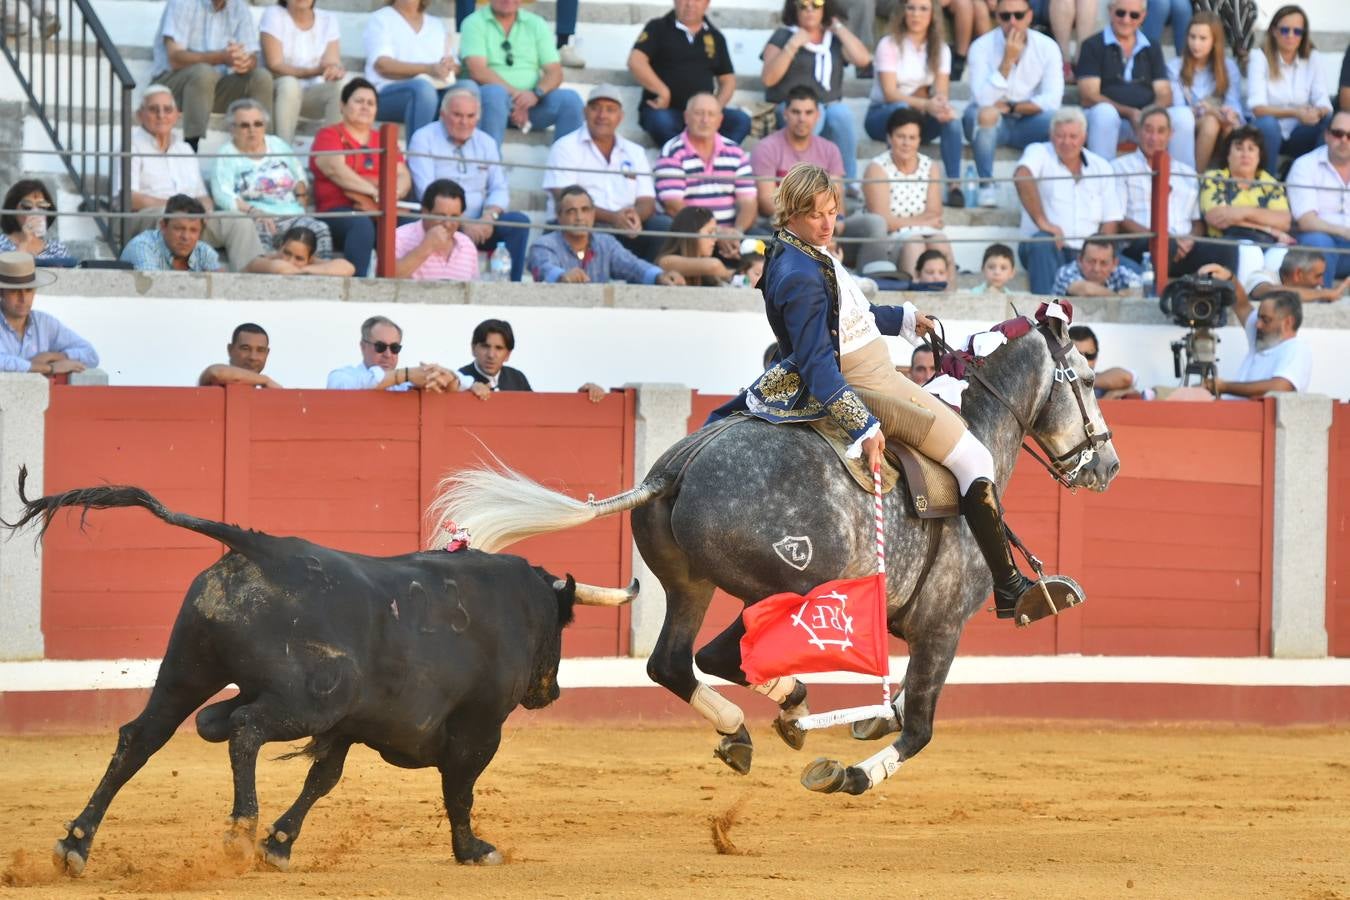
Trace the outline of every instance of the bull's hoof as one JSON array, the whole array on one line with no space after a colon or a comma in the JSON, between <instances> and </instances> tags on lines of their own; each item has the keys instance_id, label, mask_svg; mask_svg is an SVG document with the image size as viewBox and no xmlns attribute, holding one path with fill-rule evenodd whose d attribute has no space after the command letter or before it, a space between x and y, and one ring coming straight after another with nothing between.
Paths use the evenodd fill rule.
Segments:
<instances>
[{"instance_id":1,"label":"bull's hoof","mask_svg":"<svg viewBox=\"0 0 1350 900\"><path fill-rule=\"evenodd\" d=\"M900 731L900 726L897 721L889 717L876 717L853 723L850 730L853 738L857 740L869 741L878 739L892 733Z\"/></svg>"},{"instance_id":2,"label":"bull's hoof","mask_svg":"<svg viewBox=\"0 0 1350 900\"><path fill-rule=\"evenodd\" d=\"M503 864L505 860L502 854L491 844L475 838L472 847L462 853L457 850L455 854L457 862L464 865L495 866Z\"/></svg>"},{"instance_id":3,"label":"bull's hoof","mask_svg":"<svg viewBox=\"0 0 1350 900\"><path fill-rule=\"evenodd\" d=\"M83 851L77 847L75 842L68 838L57 840L53 849L53 864L57 870L69 876L76 877L82 875L87 861L87 850Z\"/></svg>"},{"instance_id":4,"label":"bull's hoof","mask_svg":"<svg viewBox=\"0 0 1350 900\"><path fill-rule=\"evenodd\" d=\"M781 714L773 720L772 727L781 739L793 750L801 750L804 746L807 734L806 730L798 726L796 717L789 718Z\"/></svg>"},{"instance_id":5,"label":"bull's hoof","mask_svg":"<svg viewBox=\"0 0 1350 900\"><path fill-rule=\"evenodd\" d=\"M714 750L714 756L721 760L739 774L744 775L749 773L752 765L753 751L753 745L747 729L743 724L733 735L724 735L718 745Z\"/></svg>"},{"instance_id":6,"label":"bull's hoof","mask_svg":"<svg viewBox=\"0 0 1350 900\"><path fill-rule=\"evenodd\" d=\"M252 859L257 846L256 832L257 828L256 819L235 819L230 821L229 826L223 838L223 845L226 856L238 860Z\"/></svg>"},{"instance_id":7,"label":"bull's hoof","mask_svg":"<svg viewBox=\"0 0 1350 900\"><path fill-rule=\"evenodd\" d=\"M845 767L839 762L821 757L816 759L803 770L800 783L809 790L821 793L830 793L843 792L855 795L863 793L871 786L865 772L856 767Z\"/></svg>"}]
</instances>

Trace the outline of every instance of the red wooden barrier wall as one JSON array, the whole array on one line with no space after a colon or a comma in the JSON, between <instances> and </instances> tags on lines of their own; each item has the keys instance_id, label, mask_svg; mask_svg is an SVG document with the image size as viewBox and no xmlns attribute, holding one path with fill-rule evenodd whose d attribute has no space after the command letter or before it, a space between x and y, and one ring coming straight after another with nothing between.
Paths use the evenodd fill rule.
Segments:
<instances>
[{"instance_id":1,"label":"red wooden barrier wall","mask_svg":"<svg viewBox=\"0 0 1350 900\"><path fill-rule=\"evenodd\" d=\"M1270 639L1270 560L1274 403L1177 404L1115 401L1102 403L1123 466L1106 494L1062 491L1032 460L1020 459L1004 499L1010 524L1051 571L1061 571L1080 580L1090 601L1070 614L1022 630L986 614L977 614L967 627L959 652L982 655L1046 654L1236 656L1268 655ZM711 638L739 613L740 603L718 593L700 639ZM728 398L695 394L690 429L700 426L709 411ZM1350 504L1350 467L1343 467L1343 495ZM1340 565L1350 573L1349 552ZM1341 438L1350 449L1350 427Z\"/></svg>"},{"instance_id":2,"label":"red wooden barrier wall","mask_svg":"<svg viewBox=\"0 0 1350 900\"><path fill-rule=\"evenodd\" d=\"M426 536L422 513L445 471L489 458L485 445L510 466L576 496L613 494L632 485L633 395L621 391L594 405L582 395L498 394L485 403L470 396L231 389L55 387L47 415L45 489L50 492L105 482L143 485L170 507L279 534L294 534L338 548L377 555L416 551ZM219 544L159 522L142 510L90 512L88 534L80 534L73 512L54 525L44 544L43 624L48 658L158 657L191 577L221 555ZM567 533L525 541L517 549L536 564L598 584L622 584L630 577L631 541L626 517L613 517ZM629 611L581 609L563 644L568 655L614 655L628 652Z\"/></svg>"},{"instance_id":3,"label":"red wooden barrier wall","mask_svg":"<svg viewBox=\"0 0 1350 900\"><path fill-rule=\"evenodd\" d=\"M1335 403L1333 407L1333 418L1330 436L1330 451L1327 542L1328 548L1328 590L1327 623L1330 656L1350 657L1350 403Z\"/></svg>"}]
</instances>

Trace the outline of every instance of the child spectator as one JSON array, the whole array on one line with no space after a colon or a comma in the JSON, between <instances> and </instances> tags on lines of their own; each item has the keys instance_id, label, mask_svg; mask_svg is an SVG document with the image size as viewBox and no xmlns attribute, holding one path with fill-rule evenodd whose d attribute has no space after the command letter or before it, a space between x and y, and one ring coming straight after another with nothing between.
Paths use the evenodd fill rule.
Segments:
<instances>
[{"instance_id":1,"label":"child spectator","mask_svg":"<svg viewBox=\"0 0 1350 900\"><path fill-rule=\"evenodd\" d=\"M981 270L985 280L979 285L972 289L971 293L977 294L994 293L1008 293L1007 285L1015 275L1015 265L1013 252L1007 245L1000 243L990 244L984 253Z\"/></svg>"},{"instance_id":2,"label":"child spectator","mask_svg":"<svg viewBox=\"0 0 1350 900\"><path fill-rule=\"evenodd\" d=\"M757 288L759 281L762 276L765 260L764 254L756 252L742 253L737 265L732 285L752 288Z\"/></svg>"},{"instance_id":3,"label":"child spectator","mask_svg":"<svg viewBox=\"0 0 1350 900\"><path fill-rule=\"evenodd\" d=\"M951 271L947 258L940 250L930 249L921 254L916 264L915 283L949 286L952 282Z\"/></svg>"},{"instance_id":4,"label":"child spectator","mask_svg":"<svg viewBox=\"0 0 1350 900\"><path fill-rule=\"evenodd\" d=\"M325 275L339 277L348 277L355 274L354 266L344 258L324 259L317 255L318 236L314 230L304 226L294 226L282 234L277 251L257 258L250 262L244 271L253 273L291 275Z\"/></svg>"},{"instance_id":5,"label":"child spectator","mask_svg":"<svg viewBox=\"0 0 1350 900\"><path fill-rule=\"evenodd\" d=\"M722 260L714 256L717 242L716 232L717 224L710 209L698 206L685 206L674 216L670 231L684 233L687 237L670 237L657 256L656 263L662 270L678 272L689 286L720 286L726 284L733 275Z\"/></svg>"}]
</instances>

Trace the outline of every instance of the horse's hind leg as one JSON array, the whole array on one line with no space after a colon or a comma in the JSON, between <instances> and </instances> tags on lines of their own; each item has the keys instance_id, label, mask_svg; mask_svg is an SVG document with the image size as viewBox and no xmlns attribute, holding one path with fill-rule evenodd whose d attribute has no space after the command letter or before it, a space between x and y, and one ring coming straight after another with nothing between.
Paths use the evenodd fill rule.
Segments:
<instances>
[{"instance_id":1,"label":"horse's hind leg","mask_svg":"<svg viewBox=\"0 0 1350 900\"><path fill-rule=\"evenodd\" d=\"M958 627L953 633L916 639L910 643L910 656L905 681L903 720L900 737L881 751L854 766L846 767L834 760L818 758L805 768L800 779L803 786L816 792L860 794L888 778L904 763L921 751L931 739L936 703L954 657L960 631Z\"/></svg>"},{"instance_id":2,"label":"horse's hind leg","mask_svg":"<svg viewBox=\"0 0 1350 900\"><path fill-rule=\"evenodd\" d=\"M760 684L748 684L741 663L740 641L745 634L744 620L738 615L726 629L698 651L694 660L703 672L752 689L779 704L780 712L773 722L774 731L794 750L800 750L804 745L807 732L796 724L796 720L808 714L806 686L792 676L781 676Z\"/></svg>"}]
</instances>

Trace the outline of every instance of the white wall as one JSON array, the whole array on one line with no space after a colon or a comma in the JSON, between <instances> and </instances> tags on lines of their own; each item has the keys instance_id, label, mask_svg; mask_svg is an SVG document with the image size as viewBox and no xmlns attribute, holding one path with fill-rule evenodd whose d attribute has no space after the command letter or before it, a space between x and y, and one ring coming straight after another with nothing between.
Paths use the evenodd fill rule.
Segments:
<instances>
[{"instance_id":1,"label":"white wall","mask_svg":"<svg viewBox=\"0 0 1350 900\"><path fill-rule=\"evenodd\" d=\"M359 361L358 330L361 320L376 313L391 317L405 329L404 364L433 361L457 368L470 360L469 339L475 323L496 316L512 322L518 344L510 363L525 371L537 390L570 391L589 379L610 387L630 382L679 382L706 392L731 393L758 375L760 355L772 336L762 313L632 309L366 303L302 300L288 302L40 296L37 303L95 343L113 385L191 385L206 365L223 361L231 330L242 321L256 321L269 332L273 349L267 372L286 387L321 388L330 369ZM1175 384L1169 343L1183 333L1173 326L1091 323L1102 343L1100 365L1132 367L1148 386ZM1315 359L1312 391L1350 400L1350 331L1305 328L1301 337L1312 345ZM1221 330L1220 375L1232 377L1246 352L1246 340L1238 327ZM952 320L947 323L949 340L988 326L987 322ZM892 353L897 362L908 360L908 346L896 339Z\"/></svg>"}]
</instances>

